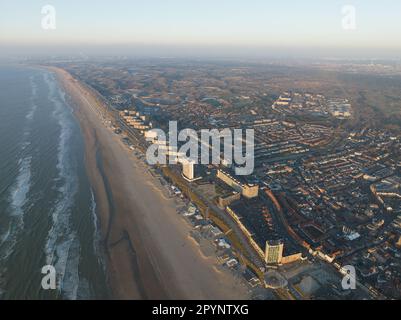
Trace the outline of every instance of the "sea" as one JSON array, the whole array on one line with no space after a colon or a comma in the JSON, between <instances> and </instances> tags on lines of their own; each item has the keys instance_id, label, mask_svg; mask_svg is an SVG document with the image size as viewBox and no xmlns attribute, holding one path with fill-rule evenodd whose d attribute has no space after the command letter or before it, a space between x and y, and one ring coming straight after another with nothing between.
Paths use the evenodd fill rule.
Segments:
<instances>
[{"instance_id":1,"label":"sea","mask_svg":"<svg viewBox=\"0 0 401 320\"><path fill-rule=\"evenodd\" d=\"M84 143L78 122L74 117L69 98L59 85L54 74L46 69L17 65L0 65L0 299L109 299L109 291L99 228L96 212L96 201L85 170L84 157Z\"/></svg>"}]
</instances>

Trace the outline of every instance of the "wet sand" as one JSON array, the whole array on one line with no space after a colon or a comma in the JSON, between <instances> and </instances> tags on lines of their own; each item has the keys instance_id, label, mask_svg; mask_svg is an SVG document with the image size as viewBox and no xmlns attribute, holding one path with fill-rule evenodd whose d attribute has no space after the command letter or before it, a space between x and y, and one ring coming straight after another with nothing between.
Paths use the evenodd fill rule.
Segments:
<instances>
[{"instance_id":1,"label":"wet sand","mask_svg":"<svg viewBox=\"0 0 401 320\"><path fill-rule=\"evenodd\" d=\"M102 102L89 90L63 70L52 68L63 87L74 103L74 112L80 123L85 142L85 159L87 171L95 196L105 252L110 287L113 299L246 299L250 296L243 280L236 278L229 270L220 270L216 268L217 261L215 257L204 257L196 243L189 236L190 226L177 214L175 201L165 196L165 192L158 179L149 174L147 166L137 159L121 141L121 137L115 134L104 123L103 115L99 112Z\"/></svg>"}]
</instances>

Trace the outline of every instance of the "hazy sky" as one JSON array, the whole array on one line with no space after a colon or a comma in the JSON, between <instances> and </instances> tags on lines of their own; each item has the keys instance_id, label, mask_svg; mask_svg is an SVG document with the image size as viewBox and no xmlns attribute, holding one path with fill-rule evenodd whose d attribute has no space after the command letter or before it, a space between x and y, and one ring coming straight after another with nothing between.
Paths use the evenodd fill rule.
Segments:
<instances>
[{"instance_id":1,"label":"hazy sky","mask_svg":"<svg viewBox=\"0 0 401 320\"><path fill-rule=\"evenodd\" d=\"M21 45L29 46L108 45L139 45L224 46L247 47L283 47L358 48L376 48L384 51L389 50L401 51L401 0L352 0L348 1L328 0L199 0L63 0L49 0L45 1L31 0L0 0L0 45L6 46ZM56 30L43 30L41 26L41 7L48 4L53 5L56 10ZM344 30L342 26L343 15L342 10L343 5L354 5L356 10L356 30Z\"/></svg>"}]
</instances>

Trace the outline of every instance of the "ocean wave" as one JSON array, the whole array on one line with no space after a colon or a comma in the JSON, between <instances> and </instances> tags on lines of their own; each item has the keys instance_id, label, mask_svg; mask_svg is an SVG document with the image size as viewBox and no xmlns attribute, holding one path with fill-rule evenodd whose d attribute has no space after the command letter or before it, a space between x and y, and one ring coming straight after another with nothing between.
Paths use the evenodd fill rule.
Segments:
<instances>
[{"instance_id":1,"label":"ocean wave","mask_svg":"<svg viewBox=\"0 0 401 320\"><path fill-rule=\"evenodd\" d=\"M27 122L23 130L23 139L20 146L22 156L18 161L18 172L14 184L11 188L9 199L10 207L10 222L6 232L1 236L0 249L2 249L2 258L7 259L13 251L17 238L17 234L24 228L24 206L28 199L28 195L31 184L31 163L32 157L26 154L28 146L32 143L28 140L30 133L30 123L34 115L37 108L35 101L37 97L37 85L34 76L30 76L29 80L31 89L30 104L30 108L26 116Z\"/></svg>"},{"instance_id":2,"label":"ocean wave","mask_svg":"<svg viewBox=\"0 0 401 320\"><path fill-rule=\"evenodd\" d=\"M24 205L27 203L28 195L31 185L31 157L28 157L21 160L19 171L16 181L12 188L10 195L10 211L9 224L7 230L1 239L0 249L2 253L2 259L7 260L14 250L15 245L18 239L18 235L24 229Z\"/></svg>"},{"instance_id":3,"label":"ocean wave","mask_svg":"<svg viewBox=\"0 0 401 320\"><path fill-rule=\"evenodd\" d=\"M71 158L70 147L70 143L73 131L72 125L72 121L68 116L68 106L66 106L64 94L56 84L54 77L44 73L44 78L49 90L49 100L53 103L54 107L53 115L58 122L60 130L57 159L57 167L59 179L62 183L58 190L59 194L51 213L52 221L52 226L48 233L47 241L45 247L46 263L55 266L58 276L58 287L64 298L71 299L76 299L77 295L77 289L79 285L79 264L80 248L79 241L75 233L71 229L71 217L76 195L78 190L78 180L76 166Z\"/></svg>"},{"instance_id":4,"label":"ocean wave","mask_svg":"<svg viewBox=\"0 0 401 320\"><path fill-rule=\"evenodd\" d=\"M21 232L24 228L24 218L25 212L24 208L29 199L29 193L31 186L31 175L32 177L31 167L32 157L27 149L31 142L29 141L30 131L30 123L34 116L37 106L35 102L37 95L37 87L33 75L30 78L31 93L30 102L30 108L26 116L27 122L23 130L23 139L20 145L21 157L18 161L18 172L14 182L10 189L9 200L9 217L8 225L5 232L0 237L0 250L1 254L0 261L6 261L14 251L15 246ZM3 263L0 272L0 276L8 271L7 270Z\"/></svg>"},{"instance_id":5,"label":"ocean wave","mask_svg":"<svg viewBox=\"0 0 401 320\"><path fill-rule=\"evenodd\" d=\"M28 120L33 120L34 115L37 109L37 105L35 101L35 100L37 96L37 85L35 81L35 77L34 76L30 76L29 81L30 81L31 93L31 99L30 97L31 106L30 110L28 112L25 117Z\"/></svg>"},{"instance_id":6,"label":"ocean wave","mask_svg":"<svg viewBox=\"0 0 401 320\"><path fill-rule=\"evenodd\" d=\"M79 272L80 252L80 244L76 237L77 237L75 232L71 233L69 241L65 243L65 248L58 248L58 254L61 253L61 256L66 259L66 260L58 264L65 267L63 274L63 277L60 282L60 289L66 299L74 300L77 299L80 282ZM63 256L64 252L68 252L67 254Z\"/></svg>"},{"instance_id":7,"label":"ocean wave","mask_svg":"<svg viewBox=\"0 0 401 320\"><path fill-rule=\"evenodd\" d=\"M97 258L98 263L102 268L105 273L106 269L105 263L103 258L103 254L100 249L101 240L100 223L96 212L97 206L93 190L91 188L91 212L94 229L93 244L93 246L94 252Z\"/></svg>"},{"instance_id":8,"label":"ocean wave","mask_svg":"<svg viewBox=\"0 0 401 320\"><path fill-rule=\"evenodd\" d=\"M11 208L13 209L11 213L14 217L15 216L23 217L24 212L23 210L23 206L26 202L31 183L31 161L32 157L30 156L24 158L19 161L19 172L16 181L15 185L11 193Z\"/></svg>"}]
</instances>

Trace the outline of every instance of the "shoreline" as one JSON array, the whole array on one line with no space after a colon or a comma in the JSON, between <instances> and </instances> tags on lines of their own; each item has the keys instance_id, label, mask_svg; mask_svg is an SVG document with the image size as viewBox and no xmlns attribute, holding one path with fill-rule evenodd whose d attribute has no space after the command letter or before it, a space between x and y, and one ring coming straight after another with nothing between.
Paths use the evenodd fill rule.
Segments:
<instances>
[{"instance_id":1,"label":"shoreline","mask_svg":"<svg viewBox=\"0 0 401 320\"><path fill-rule=\"evenodd\" d=\"M217 270L215 258L202 256L200 248L188 238L190 228L177 213L174 200L165 197L159 181L148 172L148 168L132 155L123 144L120 136L115 135L103 122L107 116L100 111L102 102L67 72L59 68L49 67L47 69L55 72L59 83L72 100L74 114L80 125L85 144L85 165L89 180L94 191L102 239L102 244L106 254L106 270L112 298L117 299L249 299L248 288L230 272Z\"/></svg>"}]
</instances>

